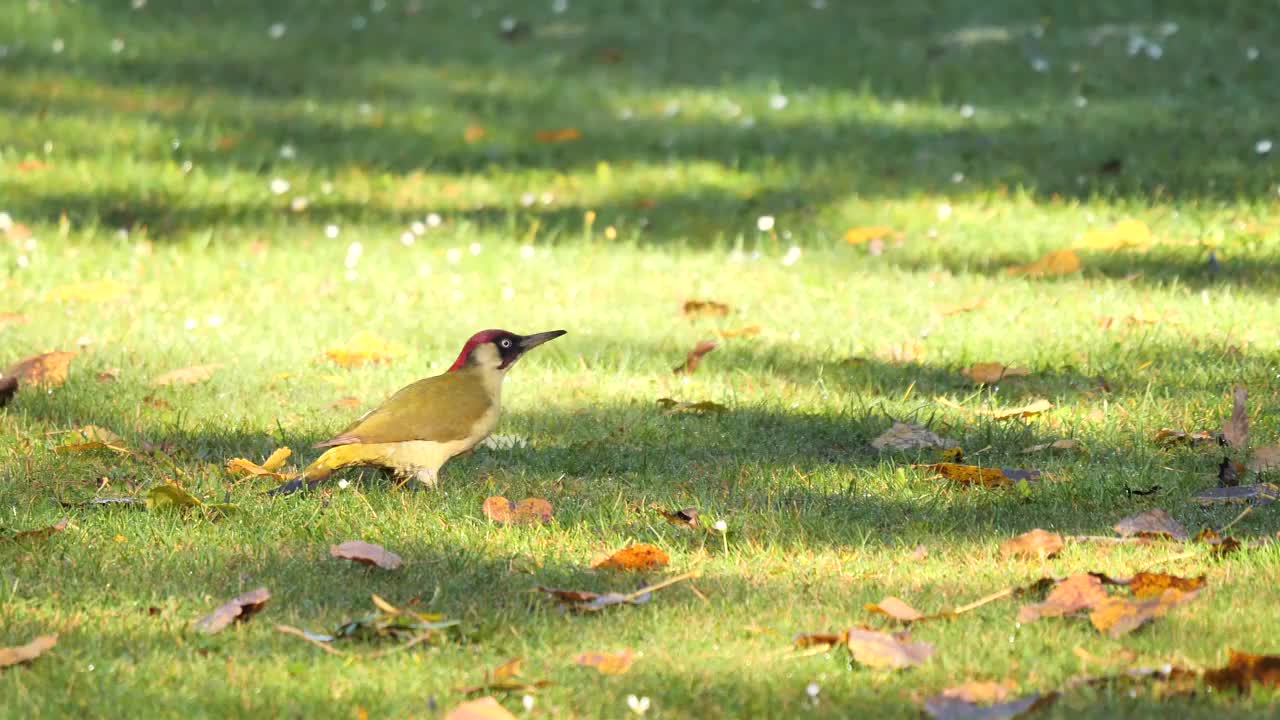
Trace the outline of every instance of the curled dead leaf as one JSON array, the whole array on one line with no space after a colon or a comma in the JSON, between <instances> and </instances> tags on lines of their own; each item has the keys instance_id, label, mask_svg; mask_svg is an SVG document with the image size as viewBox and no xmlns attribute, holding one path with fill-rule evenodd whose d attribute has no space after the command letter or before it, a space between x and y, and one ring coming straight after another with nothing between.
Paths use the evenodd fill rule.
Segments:
<instances>
[{"instance_id":1,"label":"curled dead leaf","mask_svg":"<svg viewBox=\"0 0 1280 720\"><path fill-rule=\"evenodd\" d=\"M580 139L582 135L579 129L572 127L565 127L561 128L544 129L534 132L534 140L541 143L558 143L574 141Z\"/></svg>"},{"instance_id":2,"label":"curled dead leaf","mask_svg":"<svg viewBox=\"0 0 1280 720\"><path fill-rule=\"evenodd\" d=\"M1101 581L1098 577L1087 573L1081 573L1067 578L1057 583L1043 603L1025 605L1020 608L1017 617L1018 622L1029 623L1043 617L1059 617L1094 608L1108 597Z\"/></svg>"},{"instance_id":3,"label":"curled dead leaf","mask_svg":"<svg viewBox=\"0 0 1280 720\"><path fill-rule=\"evenodd\" d=\"M672 369L674 374L692 374L698 367L703 357L717 347L717 343L708 340L698 342L693 349L689 351L684 362Z\"/></svg>"},{"instance_id":4,"label":"curled dead leaf","mask_svg":"<svg viewBox=\"0 0 1280 720\"><path fill-rule=\"evenodd\" d=\"M219 632L235 622L247 620L251 616L261 610L270 599L270 591L265 587L260 587L244 593L229 601L195 623L195 627L198 631L208 634L213 634Z\"/></svg>"},{"instance_id":5,"label":"curled dead leaf","mask_svg":"<svg viewBox=\"0 0 1280 720\"><path fill-rule=\"evenodd\" d=\"M334 557L368 565L375 565L381 568L389 570L397 569L402 563L401 557L379 545L360 541L346 541L330 547L330 554Z\"/></svg>"},{"instance_id":6,"label":"curled dead leaf","mask_svg":"<svg viewBox=\"0 0 1280 720\"><path fill-rule=\"evenodd\" d=\"M1219 433L1204 430L1192 432L1169 428L1162 428L1155 434L1154 439L1157 443L1164 445L1189 444L1194 446L1212 444L1217 444L1220 437Z\"/></svg>"},{"instance_id":7,"label":"curled dead leaf","mask_svg":"<svg viewBox=\"0 0 1280 720\"><path fill-rule=\"evenodd\" d=\"M279 478L283 478L287 475L278 471L291 454L291 449L286 447L275 450L261 465L244 458L234 458L227 461L226 466L228 471L234 474L257 477L261 476Z\"/></svg>"},{"instance_id":8,"label":"curled dead leaf","mask_svg":"<svg viewBox=\"0 0 1280 720\"><path fill-rule=\"evenodd\" d=\"M1239 692L1246 692L1255 684L1271 688L1280 687L1280 655L1257 655L1232 649L1226 666L1206 671L1204 675L1205 682L1215 689L1222 690L1233 689Z\"/></svg>"},{"instance_id":9,"label":"curled dead leaf","mask_svg":"<svg viewBox=\"0 0 1280 720\"><path fill-rule=\"evenodd\" d=\"M1158 539L1162 538L1171 539L1181 542L1186 540L1188 536L1185 528L1163 509L1155 508L1120 520L1114 527L1115 531L1122 537L1138 537Z\"/></svg>"},{"instance_id":10,"label":"curled dead leaf","mask_svg":"<svg viewBox=\"0 0 1280 720\"><path fill-rule=\"evenodd\" d=\"M876 668L900 669L923 664L932 654L935 646L926 642L912 642L906 633L891 634L869 630L854 628L846 633L845 642L853 657L860 664Z\"/></svg>"},{"instance_id":11,"label":"curled dead leaf","mask_svg":"<svg viewBox=\"0 0 1280 720\"><path fill-rule=\"evenodd\" d=\"M1205 585L1206 578L1205 574L1197 577L1183 577L1162 573L1138 572L1129 581L1127 585L1133 596L1140 599L1162 595L1165 590L1174 589L1184 592L1189 592L1198 590Z\"/></svg>"},{"instance_id":12,"label":"curled dead leaf","mask_svg":"<svg viewBox=\"0 0 1280 720\"><path fill-rule=\"evenodd\" d=\"M1041 452L1046 450L1057 451L1068 451L1078 449L1078 443L1072 439L1060 439L1049 443L1039 444L1028 447L1020 451L1024 454L1031 454Z\"/></svg>"},{"instance_id":13,"label":"curled dead leaf","mask_svg":"<svg viewBox=\"0 0 1280 720\"><path fill-rule=\"evenodd\" d=\"M45 527L19 531L12 535L6 538L0 538L0 540L10 540L16 542L42 540L56 533L61 532L68 526L69 519L65 517L54 524Z\"/></svg>"},{"instance_id":14,"label":"curled dead leaf","mask_svg":"<svg viewBox=\"0 0 1280 720\"><path fill-rule=\"evenodd\" d=\"M926 615L915 609L897 597L887 596L878 603L868 603L864 605L864 609L872 613L882 614L905 623L909 623L925 619Z\"/></svg>"},{"instance_id":15,"label":"curled dead leaf","mask_svg":"<svg viewBox=\"0 0 1280 720\"><path fill-rule=\"evenodd\" d=\"M692 317L697 316L727 316L731 309L729 305L715 300L690 299L683 302L682 313L686 316Z\"/></svg>"},{"instance_id":16,"label":"curled dead leaf","mask_svg":"<svg viewBox=\"0 0 1280 720\"><path fill-rule=\"evenodd\" d=\"M1014 557L1022 557L1042 560L1055 556L1065 545L1064 539L1060 534L1037 528L1004 541L1000 547L1001 556L1005 558Z\"/></svg>"},{"instance_id":17,"label":"curled dead leaf","mask_svg":"<svg viewBox=\"0 0 1280 720\"><path fill-rule=\"evenodd\" d=\"M515 716L507 710L492 696L488 696L463 703L445 713L444 720L515 720Z\"/></svg>"}]
</instances>

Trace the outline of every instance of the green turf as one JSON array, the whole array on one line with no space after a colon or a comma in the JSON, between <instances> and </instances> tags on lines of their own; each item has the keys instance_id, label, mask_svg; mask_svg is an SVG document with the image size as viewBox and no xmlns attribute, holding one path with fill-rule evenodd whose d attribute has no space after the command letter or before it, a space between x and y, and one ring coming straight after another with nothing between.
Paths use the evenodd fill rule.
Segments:
<instances>
[{"instance_id":1,"label":"green turf","mask_svg":"<svg viewBox=\"0 0 1280 720\"><path fill-rule=\"evenodd\" d=\"M29 666L0 670L0 715L22 717L437 717L498 662L521 655L529 678L550 680L528 717L628 717L627 695L650 697L649 717L913 717L926 695L968 679L1012 679L1021 691L1049 691L1087 670L1075 649L1108 659L1128 649L1140 664L1221 665L1229 648L1276 652L1276 548L1166 562L1159 569L1208 576L1208 590L1191 604L1118 641L1075 619L1015 625L1016 600L914 630L938 650L922 668L896 672L851 667L843 653L793 658L792 635L873 623L862 605L890 594L935 611L1050 573L1098 571L1124 576L1182 547L1073 545L1049 563L1000 560L998 542L1032 527L1102 535L1122 516L1162 506L1192 529L1229 522L1239 508L1201 509L1188 498L1213 483L1221 451L1159 448L1152 437L1160 427L1217 428L1228 412L1232 384L1249 387L1254 445L1276 444L1280 241L1275 153L1258 153L1258 141L1280 138L1273 68L1280 29L1275 3L1115 2L685 2L527 3L150 1L144 4L12 0L0 7L0 209L21 225L0 247L0 311L26 316L0 325L0 362L83 343L65 385L22 392L0 415L0 530L23 530L71 517L67 530L44 541L0 544L0 647L56 631L59 645ZM351 472L312 495L265 499L266 482L232 478L222 463L291 446L295 459L404 383L443 370L470 332L487 327L571 333L529 355L508 378L502 433L527 439L527 447L480 451L446 465L438 492L399 492L374 473ZM367 610L370 592L461 620L460 635L373 661L336 659L272 629L277 622L323 631ZM918 420L958 440L976 463L1044 469L1053 480L1013 489L957 489L912 466L931 453L878 453L867 444L894 419ZM1165 700L1120 688L1068 693L1044 717L1254 717L1277 711L1274 691ZM1144 220L1161 241L1148 251L1081 251L1084 270L1059 278L1016 278L1005 270L1126 217ZM621 591L696 568L704 577L658 592L649 604L583 617L562 615L531 591L539 585ZM166 478L239 509L225 517L74 506L96 495L139 495ZM670 569L640 578L590 571L592 556L635 540L670 551ZM206 639L189 624L231 596L262 584L275 596L251 622ZM491 494L548 497L556 518L547 526L493 527L479 510ZM393 363L344 370L324 354L364 330L405 346ZM351 567L328 557L329 544L354 537L384 544L406 559L397 572ZM147 456L56 452L60 430L103 425ZM726 339L687 380L669 372L696 342L744 325L760 325L758 337ZM628 648L641 654L628 674L608 678L572 664L577 652ZM725 540L668 526L655 511L692 505L729 526ZM958 370L985 360L1027 367L1031 376L976 390ZM841 239L848 227L888 224L902 234L876 254ZM104 303L56 299L64 285L110 279L125 291ZM1057 407L1038 419L995 422L975 412L1043 398ZM156 375L197 363L222 366L201 385L152 387ZM724 403L724 415L664 415L659 397ZM1260 507L1232 530L1250 539L1280 530L1276 510ZM728 302L729 317L685 319L680 305L691 297ZM1022 456L1022 448L1064 436L1079 440L1083 454ZM886 360L882 347L915 339L927 350L915 363ZM979 297L986 307L942 318L937 306ZM537 142L536 131L576 128L578 140ZM519 694L501 699L524 717ZM443 222L411 235L434 212Z\"/></svg>"}]
</instances>

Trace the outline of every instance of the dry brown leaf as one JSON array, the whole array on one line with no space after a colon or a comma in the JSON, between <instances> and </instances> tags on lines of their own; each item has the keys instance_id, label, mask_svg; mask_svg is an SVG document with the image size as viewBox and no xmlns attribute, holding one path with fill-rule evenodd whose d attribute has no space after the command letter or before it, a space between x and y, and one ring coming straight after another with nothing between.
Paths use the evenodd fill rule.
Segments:
<instances>
[{"instance_id":1,"label":"dry brown leaf","mask_svg":"<svg viewBox=\"0 0 1280 720\"><path fill-rule=\"evenodd\" d=\"M670 512L663 510L659 510L663 517L670 523L677 526L686 528L695 529L699 526L699 511L693 507L688 507Z\"/></svg>"},{"instance_id":2,"label":"dry brown leaf","mask_svg":"<svg viewBox=\"0 0 1280 720\"><path fill-rule=\"evenodd\" d=\"M953 304L940 304L935 306L935 310L944 317L964 312L972 311L985 306L988 301L986 298L975 298L968 300Z\"/></svg>"},{"instance_id":3,"label":"dry brown leaf","mask_svg":"<svg viewBox=\"0 0 1280 720\"><path fill-rule=\"evenodd\" d=\"M995 384L1008 377L1023 376L1029 375L1029 371L1025 368L1009 367L997 362L983 362L974 364L966 368L962 369L961 373L975 384Z\"/></svg>"},{"instance_id":4,"label":"dry brown leaf","mask_svg":"<svg viewBox=\"0 0 1280 720\"><path fill-rule=\"evenodd\" d=\"M46 298L50 301L77 301L101 303L112 300L128 292L128 287L113 280L107 279L59 286L50 291Z\"/></svg>"},{"instance_id":5,"label":"dry brown leaf","mask_svg":"<svg viewBox=\"0 0 1280 720\"><path fill-rule=\"evenodd\" d=\"M669 557L665 551L651 544L645 543L640 543L628 546L617 551L607 557L592 563L592 567L596 569L646 570L667 566L669 562Z\"/></svg>"},{"instance_id":6,"label":"dry brown leaf","mask_svg":"<svg viewBox=\"0 0 1280 720\"><path fill-rule=\"evenodd\" d=\"M1141 600L1135 600L1119 597L1109 597L1098 603L1090 614L1090 620L1096 629L1114 639L1118 638L1136 629L1152 619L1165 615L1168 611L1198 596L1198 591L1186 592L1175 589L1166 589L1159 596Z\"/></svg>"},{"instance_id":7,"label":"dry brown leaf","mask_svg":"<svg viewBox=\"0 0 1280 720\"><path fill-rule=\"evenodd\" d=\"M829 648L846 643L846 636L844 633L799 633L792 640L793 646L797 649L822 648Z\"/></svg>"},{"instance_id":8,"label":"dry brown leaf","mask_svg":"<svg viewBox=\"0 0 1280 720\"><path fill-rule=\"evenodd\" d=\"M12 365L5 371L4 376L16 379L19 385L37 385L49 387L60 385L68 378L70 361L78 354L73 351L53 351L23 358Z\"/></svg>"},{"instance_id":9,"label":"dry brown leaf","mask_svg":"<svg viewBox=\"0 0 1280 720\"><path fill-rule=\"evenodd\" d=\"M1099 577L1086 573L1071 576L1057 583L1043 603L1025 605L1020 608L1017 616L1018 622L1025 623L1033 622L1042 617L1059 617L1095 607L1108 597Z\"/></svg>"},{"instance_id":10,"label":"dry brown leaf","mask_svg":"<svg viewBox=\"0 0 1280 720\"><path fill-rule=\"evenodd\" d=\"M1127 585L1133 596L1140 599L1162 595L1164 591L1171 588L1185 592L1199 590L1205 583L1207 577L1203 575L1196 577L1182 577L1161 573L1138 572L1129 581Z\"/></svg>"},{"instance_id":11,"label":"dry brown leaf","mask_svg":"<svg viewBox=\"0 0 1280 720\"><path fill-rule=\"evenodd\" d=\"M727 316L731 309L729 305L718 301L712 300L689 299L684 302L682 308L683 315L691 317L698 316Z\"/></svg>"},{"instance_id":12,"label":"dry brown leaf","mask_svg":"<svg viewBox=\"0 0 1280 720\"><path fill-rule=\"evenodd\" d=\"M387 550L382 546L361 541L347 541L330 547L330 554L334 557L368 565L375 565L386 570L394 570L402 565L402 558L393 552Z\"/></svg>"},{"instance_id":13,"label":"dry brown leaf","mask_svg":"<svg viewBox=\"0 0 1280 720\"><path fill-rule=\"evenodd\" d=\"M56 645L58 635L54 634L38 636L28 643L20 646L0 648L0 668L4 668L34 660Z\"/></svg>"},{"instance_id":14,"label":"dry brown leaf","mask_svg":"<svg viewBox=\"0 0 1280 720\"><path fill-rule=\"evenodd\" d=\"M1094 250L1111 250L1128 248L1146 250L1154 243L1150 228L1143 221L1135 219L1124 219L1107 228L1094 229L1086 232L1073 247L1077 249Z\"/></svg>"},{"instance_id":15,"label":"dry brown leaf","mask_svg":"<svg viewBox=\"0 0 1280 720\"><path fill-rule=\"evenodd\" d=\"M352 396L347 396L338 399L330 403L329 407L339 409L354 409L360 407L362 403L360 399Z\"/></svg>"},{"instance_id":16,"label":"dry brown leaf","mask_svg":"<svg viewBox=\"0 0 1280 720\"><path fill-rule=\"evenodd\" d=\"M1156 539L1163 538L1169 538L1181 542L1188 538L1185 528L1163 509L1156 508L1123 519L1116 523L1114 529L1121 537L1129 537L1133 536Z\"/></svg>"},{"instance_id":17,"label":"dry brown leaf","mask_svg":"<svg viewBox=\"0 0 1280 720\"><path fill-rule=\"evenodd\" d=\"M886 226L866 226L864 227L853 227L848 229L844 234L844 239L846 243L853 245L858 245L876 239L881 239L895 234L894 228Z\"/></svg>"},{"instance_id":18,"label":"dry brown leaf","mask_svg":"<svg viewBox=\"0 0 1280 720\"><path fill-rule=\"evenodd\" d=\"M990 681L971 681L942 690L937 697L960 700L970 703L981 704L988 704L1004 701L1017 686L1015 682L1008 680L1002 682Z\"/></svg>"},{"instance_id":19,"label":"dry brown leaf","mask_svg":"<svg viewBox=\"0 0 1280 720\"><path fill-rule=\"evenodd\" d=\"M1024 480L1031 482L1041 479L1041 471L1010 468L983 467L954 463L935 463L933 464L915 465L911 467L932 470L944 478L966 485L979 485L987 487L1000 487Z\"/></svg>"},{"instance_id":20,"label":"dry brown leaf","mask_svg":"<svg viewBox=\"0 0 1280 720\"><path fill-rule=\"evenodd\" d=\"M1206 671L1204 675L1205 682L1215 689L1222 690L1232 689L1242 692L1248 691L1255 684L1273 688L1280 687L1280 655L1257 655L1231 649L1228 664L1221 668Z\"/></svg>"},{"instance_id":21,"label":"dry brown leaf","mask_svg":"<svg viewBox=\"0 0 1280 720\"><path fill-rule=\"evenodd\" d=\"M8 538L0 538L15 541L31 541L44 539L58 532L62 532L68 524L69 519L65 517L53 525L29 530L19 531Z\"/></svg>"},{"instance_id":22,"label":"dry brown leaf","mask_svg":"<svg viewBox=\"0 0 1280 720\"><path fill-rule=\"evenodd\" d=\"M476 142L484 138L486 134L486 130L483 126L472 124L466 127L463 134L465 142L470 143Z\"/></svg>"},{"instance_id":23,"label":"dry brown leaf","mask_svg":"<svg viewBox=\"0 0 1280 720\"><path fill-rule=\"evenodd\" d=\"M870 667L900 669L921 664L932 655L934 648L932 644L924 642L912 642L905 633L891 634L869 630L855 628L848 631L845 639L846 645L857 662Z\"/></svg>"},{"instance_id":24,"label":"dry brown leaf","mask_svg":"<svg viewBox=\"0 0 1280 720\"><path fill-rule=\"evenodd\" d=\"M358 333L344 345L325 350L325 356L340 366L349 368L370 364L385 364L407 352L404 346L384 339L366 331Z\"/></svg>"},{"instance_id":25,"label":"dry brown leaf","mask_svg":"<svg viewBox=\"0 0 1280 720\"><path fill-rule=\"evenodd\" d=\"M564 127L562 128L557 128L537 130L534 134L534 139L540 143L555 143L575 141L581 138L581 131L573 127Z\"/></svg>"},{"instance_id":26,"label":"dry brown leaf","mask_svg":"<svg viewBox=\"0 0 1280 720\"><path fill-rule=\"evenodd\" d=\"M549 522L552 517L553 509L550 502L541 498L527 498L517 503L513 502L502 496L493 496L486 499L482 506L482 511L489 519L501 524L526 524L544 522Z\"/></svg>"},{"instance_id":27,"label":"dry brown leaf","mask_svg":"<svg viewBox=\"0 0 1280 720\"><path fill-rule=\"evenodd\" d=\"M1025 448L1021 452L1024 454L1031 454L1041 452L1045 450L1062 451L1074 450L1078 448L1078 443L1072 439L1060 439L1049 443L1039 444Z\"/></svg>"},{"instance_id":28,"label":"dry brown leaf","mask_svg":"<svg viewBox=\"0 0 1280 720\"><path fill-rule=\"evenodd\" d=\"M454 708L446 713L443 720L515 720L515 716L507 710L491 695L463 703Z\"/></svg>"},{"instance_id":29,"label":"dry brown leaf","mask_svg":"<svg viewBox=\"0 0 1280 720\"><path fill-rule=\"evenodd\" d=\"M687 355L684 363L673 368L673 374L691 374L696 370L704 356L716 348L717 344L713 341L700 341L695 346Z\"/></svg>"},{"instance_id":30,"label":"dry brown leaf","mask_svg":"<svg viewBox=\"0 0 1280 720\"><path fill-rule=\"evenodd\" d=\"M213 634L221 631L234 622L245 620L263 608L270 598L270 591L264 587L260 587L242 594L224 604L211 613L195 623L195 627L198 631L208 634Z\"/></svg>"},{"instance_id":31,"label":"dry brown leaf","mask_svg":"<svg viewBox=\"0 0 1280 720\"><path fill-rule=\"evenodd\" d=\"M609 675L620 675L626 673L631 666L636 656L633 650L626 648L618 653L590 652L581 653L574 658L574 663L581 666L595 668L600 674Z\"/></svg>"},{"instance_id":32,"label":"dry brown leaf","mask_svg":"<svg viewBox=\"0 0 1280 720\"><path fill-rule=\"evenodd\" d=\"M729 339L737 337L748 338L757 336L763 331L760 325L751 324L742 326L735 328L727 328L716 330L716 334L722 338Z\"/></svg>"},{"instance_id":33,"label":"dry brown leaf","mask_svg":"<svg viewBox=\"0 0 1280 720\"><path fill-rule=\"evenodd\" d=\"M1000 420L1018 417L1030 417L1047 411L1053 408L1053 404L1049 401L1041 399L1020 407L1002 409L987 412L993 419Z\"/></svg>"},{"instance_id":34,"label":"dry brown leaf","mask_svg":"<svg viewBox=\"0 0 1280 720\"><path fill-rule=\"evenodd\" d=\"M1065 545L1064 539L1060 534L1037 528L1004 541L999 548L1002 558L1021 557L1043 560L1055 556Z\"/></svg>"},{"instance_id":35,"label":"dry brown leaf","mask_svg":"<svg viewBox=\"0 0 1280 720\"><path fill-rule=\"evenodd\" d=\"M197 384L208 380L216 370L221 368L222 364L208 364L182 368L164 373L154 378L151 383L154 386L167 386L177 384Z\"/></svg>"},{"instance_id":36,"label":"dry brown leaf","mask_svg":"<svg viewBox=\"0 0 1280 720\"><path fill-rule=\"evenodd\" d=\"M876 351L876 356L883 361L893 364L905 364L917 361L924 357L926 349L923 343L913 339L907 339L900 343L883 346Z\"/></svg>"},{"instance_id":37,"label":"dry brown leaf","mask_svg":"<svg viewBox=\"0 0 1280 720\"><path fill-rule=\"evenodd\" d=\"M1049 252L1037 260L1027 265L1012 266L1006 269L1006 273L1012 275L1025 275L1029 277L1059 276L1074 273L1080 270L1082 266L1079 258L1074 251L1068 249Z\"/></svg>"},{"instance_id":38,"label":"dry brown leaf","mask_svg":"<svg viewBox=\"0 0 1280 720\"><path fill-rule=\"evenodd\" d=\"M1246 411L1247 391L1243 386L1235 386L1233 390L1233 408L1231 416L1224 424L1222 430L1222 436L1231 447L1241 449L1246 446L1249 432L1248 416Z\"/></svg>"},{"instance_id":39,"label":"dry brown leaf","mask_svg":"<svg viewBox=\"0 0 1280 720\"><path fill-rule=\"evenodd\" d=\"M925 615L895 596L887 596L878 603L866 603L863 608L869 612L881 614L903 622L908 623L924 619Z\"/></svg>"},{"instance_id":40,"label":"dry brown leaf","mask_svg":"<svg viewBox=\"0 0 1280 720\"><path fill-rule=\"evenodd\" d=\"M1260 447L1255 450L1252 458L1248 464L1248 469L1258 473L1267 472L1274 470L1280 470L1280 445L1275 446L1270 446Z\"/></svg>"},{"instance_id":41,"label":"dry brown leaf","mask_svg":"<svg viewBox=\"0 0 1280 720\"><path fill-rule=\"evenodd\" d=\"M958 446L955 441L938 435L924 427L919 425L894 421L892 427L870 442L871 446L879 451L888 448L896 450L904 450L939 447L946 448Z\"/></svg>"}]
</instances>

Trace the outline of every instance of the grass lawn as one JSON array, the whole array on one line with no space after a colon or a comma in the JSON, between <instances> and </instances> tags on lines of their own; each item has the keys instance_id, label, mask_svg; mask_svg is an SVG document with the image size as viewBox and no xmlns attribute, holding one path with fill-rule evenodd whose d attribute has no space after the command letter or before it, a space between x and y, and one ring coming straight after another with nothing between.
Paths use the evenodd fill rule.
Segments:
<instances>
[{"instance_id":1,"label":"grass lawn","mask_svg":"<svg viewBox=\"0 0 1280 720\"><path fill-rule=\"evenodd\" d=\"M71 519L65 531L39 541L0 542L0 648L57 632L58 646L28 665L0 670L2 717L439 717L501 661L523 656L526 678L551 680L527 710L520 693L496 695L518 717L638 718L626 696L648 697L651 718L916 717L923 698L969 679L1010 680L1018 693L1055 690L1075 676L1170 663L1199 669L1223 665L1229 650L1279 651L1275 544L1214 559L1203 545L1074 543L1049 562L1001 559L998 543L1030 528L1103 536L1123 516L1163 507L1192 530L1229 523L1241 508L1196 506L1190 496L1214 485L1222 449L1158 446L1159 428L1219 429L1234 384L1248 387L1253 446L1279 441L1280 303L1276 55L1280 15L1256 3L853 1L440 2L404 0L33 2L0 6L0 232L0 365L46 350L78 350L63 385L23 389L0 414L0 534ZM407 382L442 371L474 330L570 331L527 357L508 378L501 432L527 442L454 459L435 492L399 490L374 471L348 471L312 493L265 498L272 481L231 476L223 463L289 446L296 466L319 455L311 447ZM933 612L1047 575L1148 569L1208 577L1198 599L1115 640L1078 617L1016 624L1018 599L912 629L937 650L922 666L896 672L856 666L843 650L797 657L793 634L893 624L862 607L891 594ZM272 626L327 630L370 609L370 593L459 620L456 634L375 660L332 657ZM1280 711L1275 690L1164 698L1145 685L1067 692L1037 717L1255 717ZM958 441L970 463L1044 470L1049 480L1007 488L960 487L912 465L937 461L936 451L878 452L868 444L896 419L919 422ZM1157 238L1151 248L1077 249L1081 270L1038 277L1006 272L1127 218L1143 221ZM625 591L693 569L703 576L657 592L648 604L583 616L561 614L535 587ZM95 496L141 495L165 479L237 509L227 515L84 505ZM274 598L254 619L209 637L190 624L231 597L264 585ZM556 510L548 525L496 526L480 513L488 495L548 498ZM635 541L669 552L670 567L641 575L591 570L591 557ZM390 363L344 368L325 356L364 331L401 346ZM382 544L405 558L396 571L332 560L329 545L353 538ZM68 429L104 426L143 455L58 451ZM628 673L609 677L573 664L577 653L627 649L639 654ZM724 537L668 525L656 511L691 506L728 526ZM982 360L1027 368L1029 374L980 389L959 371ZM1280 514L1260 506L1231 529L1242 540L1275 534ZM157 375L193 365L218 365L203 383L154 386ZM994 420L983 411L1043 399L1055 408L1036 417ZM721 342L690 377L670 372L698 340ZM723 403L723 414L664 413L661 398ZM728 316L684 317L684 300L726 302ZM891 226L884 242L846 243L847 229ZM1078 452L1022 454L1024 447L1072 437ZM944 316L941 306L982 299L981 308ZM751 325L759 334L717 337Z\"/></svg>"}]
</instances>

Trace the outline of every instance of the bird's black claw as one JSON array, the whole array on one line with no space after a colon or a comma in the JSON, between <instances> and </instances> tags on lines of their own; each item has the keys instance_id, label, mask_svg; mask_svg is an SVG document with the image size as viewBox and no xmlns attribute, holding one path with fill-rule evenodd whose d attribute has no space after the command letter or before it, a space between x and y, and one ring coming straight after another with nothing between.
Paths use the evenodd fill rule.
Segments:
<instances>
[{"instance_id":1,"label":"bird's black claw","mask_svg":"<svg viewBox=\"0 0 1280 720\"><path fill-rule=\"evenodd\" d=\"M270 496L283 495L288 495L303 489L310 490L314 489L322 480L316 480L306 481L300 478L284 483L264 493Z\"/></svg>"}]
</instances>

